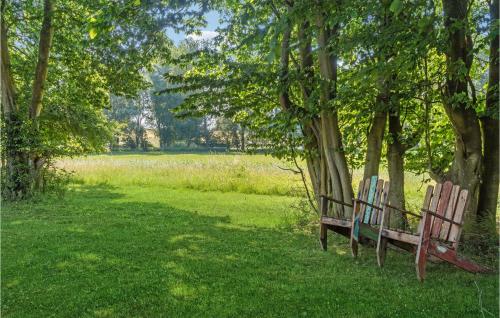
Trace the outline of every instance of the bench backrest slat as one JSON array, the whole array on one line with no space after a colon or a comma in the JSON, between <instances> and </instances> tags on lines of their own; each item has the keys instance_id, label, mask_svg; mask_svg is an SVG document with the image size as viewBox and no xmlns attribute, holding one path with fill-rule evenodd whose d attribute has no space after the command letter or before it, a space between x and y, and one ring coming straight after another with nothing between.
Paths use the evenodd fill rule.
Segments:
<instances>
[{"instance_id":1,"label":"bench backrest slat","mask_svg":"<svg viewBox=\"0 0 500 318\"><path fill-rule=\"evenodd\" d=\"M464 189L460 191L460 192L453 220L458 223L462 224L465 208L467 203L468 195L468 190ZM462 226L457 225L452 223L448 239L448 241L452 242L455 249L458 247L458 242L461 234Z\"/></svg>"},{"instance_id":2,"label":"bench backrest slat","mask_svg":"<svg viewBox=\"0 0 500 318\"><path fill-rule=\"evenodd\" d=\"M447 209L450 197L452 191L453 185L450 181L446 181L443 185L441 190L441 194L436 212L437 215L444 217ZM444 220L435 216L433 223L432 221L431 236L433 238L439 238L440 233L442 224Z\"/></svg>"},{"instance_id":3,"label":"bench backrest slat","mask_svg":"<svg viewBox=\"0 0 500 318\"><path fill-rule=\"evenodd\" d=\"M445 217L448 219L453 220L458 200L460 190L460 186L456 185L454 185L451 192L450 198L447 209L446 210ZM447 240L448 238L451 227L451 223L449 222L443 222L441 229L441 231L439 237L442 240Z\"/></svg>"},{"instance_id":4,"label":"bench backrest slat","mask_svg":"<svg viewBox=\"0 0 500 318\"><path fill-rule=\"evenodd\" d=\"M380 179L379 179L377 183L376 191L375 196L374 205L379 207L383 205L381 205L382 195L384 188L384 180ZM381 213L381 210L374 209L372 213L372 215L370 223L373 224L378 224L377 219L378 221L378 217Z\"/></svg>"},{"instance_id":5,"label":"bench backrest slat","mask_svg":"<svg viewBox=\"0 0 500 318\"><path fill-rule=\"evenodd\" d=\"M380 207L383 207L384 205L389 203L388 200L388 195L390 188L390 183L389 181L385 181L383 190L381 196ZM379 211L377 219L377 224L381 224L383 215L382 211Z\"/></svg>"},{"instance_id":6,"label":"bench backrest slat","mask_svg":"<svg viewBox=\"0 0 500 318\"><path fill-rule=\"evenodd\" d=\"M358 190L356 198L358 199L362 199L364 186L364 180L362 180L359 185L358 188ZM353 210L356 214L360 212L360 207L359 203L354 202L354 208Z\"/></svg>"},{"instance_id":7,"label":"bench backrest slat","mask_svg":"<svg viewBox=\"0 0 500 318\"><path fill-rule=\"evenodd\" d=\"M363 192L361 200L365 201L366 203L368 196L368 194L370 186L370 178L368 178L364 180ZM362 221L364 217L366 206L366 204L362 203L360 203L360 208L359 219Z\"/></svg>"},{"instance_id":8,"label":"bench backrest slat","mask_svg":"<svg viewBox=\"0 0 500 318\"><path fill-rule=\"evenodd\" d=\"M375 200L375 196L377 187L377 183L378 177L373 175L370 179L370 183L367 202L370 204L373 204ZM372 210L373 210L372 206L366 205L366 207L363 219L363 223L368 224L370 223Z\"/></svg>"},{"instance_id":9,"label":"bench backrest slat","mask_svg":"<svg viewBox=\"0 0 500 318\"><path fill-rule=\"evenodd\" d=\"M429 210L436 213L439 200L441 194L442 184L439 184L438 182L434 188L434 190L431 201L429 206ZM432 224L434 220L434 216L432 216L431 219L431 224Z\"/></svg>"},{"instance_id":10,"label":"bench backrest slat","mask_svg":"<svg viewBox=\"0 0 500 318\"><path fill-rule=\"evenodd\" d=\"M423 204L422 209L425 210L430 210L431 198L432 200L433 194L434 186L430 185L427 188L426 193ZM419 222L418 231L416 232L421 233L422 233L422 222Z\"/></svg>"}]
</instances>

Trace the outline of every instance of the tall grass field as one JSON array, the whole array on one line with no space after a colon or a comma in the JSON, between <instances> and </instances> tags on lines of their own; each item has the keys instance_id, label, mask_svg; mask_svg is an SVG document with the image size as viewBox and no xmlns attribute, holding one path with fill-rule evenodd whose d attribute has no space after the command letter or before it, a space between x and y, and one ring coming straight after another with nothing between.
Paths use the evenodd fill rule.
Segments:
<instances>
[{"instance_id":1,"label":"tall grass field","mask_svg":"<svg viewBox=\"0 0 500 318\"><path fill-rule=\"evenodd\" d=\"M317 217L304 209L305 195L300 175L290 172L291 165L263 155L215 154L152 154L101 155L61 160L57 165L74 172L69 189L63 196L52 195L25 203L3 203L1 223L2 264L1 297L2 317L498 317L498 278L496 274L486 275L470 274L443 263L429 263L426 282L420 283L415 279L414 256L390 250L384 268L377 267L374 249L361 247L359 257L352 260L347 240L329 232L329 248L326 253L319 247L314 221ZM420 176L406 175L406 189L409 208L416 208L422 203L425 187ZM361 176L355 170L353 181L356 188Z\"/></svg>"}]
</instances>

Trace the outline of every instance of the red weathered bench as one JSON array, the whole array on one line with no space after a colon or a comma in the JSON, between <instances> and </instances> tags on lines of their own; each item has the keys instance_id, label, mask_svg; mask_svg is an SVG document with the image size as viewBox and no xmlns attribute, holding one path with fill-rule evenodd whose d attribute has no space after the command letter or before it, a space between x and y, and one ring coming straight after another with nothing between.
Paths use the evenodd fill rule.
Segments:
<instances>
[{"instance_id":1,"label":"red weathered bench","mask_svg":"<svg viewBox=\"0 0 500 318\"><path fill-rule=\"evenodd\" d=\"M470 272L481 272L488 271L488 269L458 256L457 251L463 225L464 213L468 198L468 191L448 181L443 184L428 187L420 215L394 207L386 203L383 208L378 240L377 245L377 259L379 266L383 266L388 243L413 247L416 255L416 270L418 279L423 281L425 277L426 262L429 257L436 257ZM419 226L416 233L410 233L397 229L392 229L387 226L390 213L400 213L420 218Z\"/></svg>"}]
</instances>

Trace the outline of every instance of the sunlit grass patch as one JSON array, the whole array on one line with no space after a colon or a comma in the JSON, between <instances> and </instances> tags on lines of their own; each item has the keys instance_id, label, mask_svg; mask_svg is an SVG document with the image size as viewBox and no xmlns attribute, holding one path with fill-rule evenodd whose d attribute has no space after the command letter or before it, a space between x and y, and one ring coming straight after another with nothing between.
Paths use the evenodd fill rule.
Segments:
<instances>
[{"instance_id":1,"label":"sunlit grass patch","mask_svg":"<svg viewBox=\"0 0 500 318\"><path fill-rule=\"evenodd\" d=\"M301 182L300 177L278 168L287 164L268 156L258 155L247 155L199 154L163 154L161 155L104 155L73 159L62 160L59 165L69 171L74 171L76 178L87 184L98 184L148 186L162 186L170 188L181 188L205 191L237 192L250 194L301 195Z\"/></svg>"},{"instance_id":2,"label":"sunlit grass patch","mask_svg":"<svg viewBox=\"0 0 500 318\"><path fill-rule=\"evenodd\" d=\"M300 176L280 168L285 167L289 168L289 164L266 155L222 154L208 154L157 154L103 155L61 160L59 165L67 170L75 172L76 180L81 183L94 185L149 186L207 191L234 192L252 194L295 196L301 197L306 196ZM405 189L408 208L419 211L426 188L423 177L406 172L405 179ZM353 184L355 191L362 177L362 170L353 170ZM382 167L380 177L388 180L387 172Z\"/></svg>"}]
</instances>

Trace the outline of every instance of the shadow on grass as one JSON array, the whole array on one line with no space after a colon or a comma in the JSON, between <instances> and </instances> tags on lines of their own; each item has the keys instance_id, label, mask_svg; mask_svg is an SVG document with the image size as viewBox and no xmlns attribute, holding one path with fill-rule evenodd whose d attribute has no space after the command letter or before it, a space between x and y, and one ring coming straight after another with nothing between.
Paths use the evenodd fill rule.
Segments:
<instances>
[{"instance_id":1,"label":"shadow on grass","mask_svg":"<svg viewBox=\"0 0 500 318\"><path fill-rule=\"evenodd\" d=\"M24 206L7 207L2 219L2 317L132 317L286 317L309 316L385 317L397 315L403 317L471 317L481 315L480 301L485 311L497 315L498 287L496 277L467 274L442 264L429 266L428 281L420 285L415 278L412 256L389 253L386 269L377 269L373 250L362 249L359 259L351 260L345 239L330 237L331 246L329 252L320 251L315 238L304 234L287 232L277 229L261 228L232 224L228 216L210 216L174 208L164 203L132 201L117 189L107 185L76 187L65 199Z\"/></svg>"}]
</instances>

